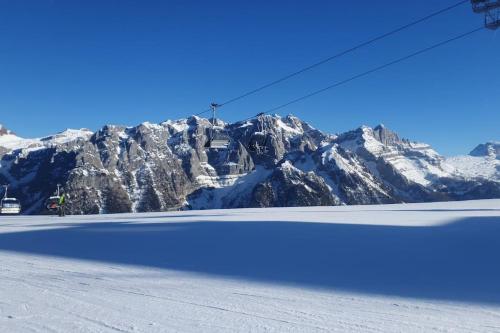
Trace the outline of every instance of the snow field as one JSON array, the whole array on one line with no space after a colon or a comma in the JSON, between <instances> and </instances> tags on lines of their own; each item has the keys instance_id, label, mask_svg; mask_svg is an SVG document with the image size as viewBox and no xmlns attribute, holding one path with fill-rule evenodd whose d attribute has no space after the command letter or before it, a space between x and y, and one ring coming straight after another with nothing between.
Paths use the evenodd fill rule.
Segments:
<instances>
[{"instance_id":1,"label":"snow field","mask_svg":"<svg viewBox=\"0 0 500 333\"><path fill-rule=\"evenodd\" d=\"M500 268L497 263L500 252L500 199L462 202L398 205L218 210L91 216L72 216L64 219L48 216L0 217L0 332L430 332L500 332Z\"/></svg>"}]
</instances>

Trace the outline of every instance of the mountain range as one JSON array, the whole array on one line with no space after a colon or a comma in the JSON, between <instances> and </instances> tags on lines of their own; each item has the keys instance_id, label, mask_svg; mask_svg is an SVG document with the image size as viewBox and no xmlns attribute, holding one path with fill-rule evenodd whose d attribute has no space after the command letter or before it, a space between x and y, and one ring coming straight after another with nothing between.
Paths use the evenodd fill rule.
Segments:
<instances>
[{"instance_id":1,"label":"mountain range","mask_svg":"<svg viewBox=\"0 0 500 333\"><path fill-rule=\"evenodd\" d=\"M448 158L441 156L428 145L401 138L394 132L382 125L373 128L364 126L338 135L324 133L294 116L267 115L260 118L229 124L218 120L215 127L231 139L228 149L208 150L204 147L210 134L211 125L208 119L194 117L155 124L146 122L134 127L107 125L95 132L86 129L68 130L48 137L33 139L21 138L0 125L0 184L10 184L10 193L22 201L24 214L43 214L45 201L61 183L69 197L67 208L71 214L87 214L221 208L342 205L394 203L500 198L500 142L489 142L478 146L467 156ZM265 148L258 153L250 144L257 134Z\"/></svg>"}]
</instances>

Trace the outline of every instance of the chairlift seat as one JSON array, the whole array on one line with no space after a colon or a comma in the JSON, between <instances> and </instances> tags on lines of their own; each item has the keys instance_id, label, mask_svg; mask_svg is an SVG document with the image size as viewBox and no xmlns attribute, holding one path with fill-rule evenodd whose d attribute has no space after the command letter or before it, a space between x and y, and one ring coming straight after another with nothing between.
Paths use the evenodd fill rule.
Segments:
<instances>
[{"instance_id":1,"label":"chairlift seat","mask_svg":"<svg viewBox=\"0 0 500 333\"><path fill-rule=\"evenodd\" d=\"M52 196L48 198L45 203L45 207L50 211L57 211L59 206L59 204L60 196Z\"/></svg>"},{"instance_id":2,"label":"chairlift seat","mask_svg":"<svg viewBox=\"0 0 500 333\"><path fill-rule=\"evenodd\" d=\"M252 135L249 142L247 147L249 151L254 152L260 155L261 154L266 154L269 150L267 143L268 138L266 134L266 133L258 131L253 133L252 134Z\"/></svg>"},{"instance_id":3,"label":"chairlift seat","mask_svg":"<svg viewBox=\"0 0 500 333\"><path fill-rule=\"evenodd\" d=\"M208 141L205 147L211 149L227 149L230 143L230 141L229 139L221 138L215 138L213 139Z\"/></svg>"}]
</instances>

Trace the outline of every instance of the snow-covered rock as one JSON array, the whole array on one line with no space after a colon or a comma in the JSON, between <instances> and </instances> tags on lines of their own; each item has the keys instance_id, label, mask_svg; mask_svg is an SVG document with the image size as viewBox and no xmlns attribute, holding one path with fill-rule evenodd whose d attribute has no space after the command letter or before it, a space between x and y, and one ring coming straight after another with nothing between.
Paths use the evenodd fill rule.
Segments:
<instances>
[{"instance_id":1,"label":"snow-covered rock","mask_svg":"<svg viewBox=\"0 0 500 333\"><path fill-rule=\"evenodd\" d=\"M362 159L366 166L371 168L374 174L381 174L381 167L391 168L409 182L427 186L431 184L436 180L442 177L449 177L454 170L444 163L444 158L426 144L414 142L408 140L400 139L397 134L384 127L382 124L372 129L368 127L364 126L355 131L346 133L338 138L339 145L346 150L358 154Z\"/></svg>"},{"instance_id":2,"label":"snow-covered rock","mask_svg":"<svg viewBox=\"0 0 500 333\"><path fill-rule=\"evenodd\" d=\"M487 143L478 145L474 150L472 150L468 156L460 156L448 158L447 162L453 166L457 173L468 179L483 178L489 180L500 182L500 142L489 142Z\"/></svg>"}]
</instances>

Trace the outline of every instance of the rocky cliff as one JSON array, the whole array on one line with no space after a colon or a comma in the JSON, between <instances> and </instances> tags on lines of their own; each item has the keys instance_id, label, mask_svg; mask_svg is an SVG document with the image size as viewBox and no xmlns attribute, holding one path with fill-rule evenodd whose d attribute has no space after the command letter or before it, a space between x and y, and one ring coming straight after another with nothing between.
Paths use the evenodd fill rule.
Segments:
<instances>
[{"instance_id":1,"label":"rocky cliff","mask_svg":"<svg viewBox=\"0 0 500 333\"><path fill-rule=\"evenodd\" d=\"M57 135L39 139L22 139L5 132L7 139L0 139L0 183L10 183L12 192L22 201L25 213L42 213L45 199L53 193L58 183L62 184L69 195L68 210L74 214L157 211L176 209L198 209L244 207L297 206L415 202L500 197L500 180L483 177L469 178L427 145L402 139L395 133L381 125L374 128L364 127L338 135L325 134L295 117L264 116L260 123L257 119L231 124L220 122L216 125L231 138L229 150L206 150L204 146L208 139L210 125L207 119L195 117L156 124L146 123L133 127L105 126L95 133L87 130L68 130ZM264 154L249 148L257 132L264 139L261 143L265 145Z\"/></svg>"}]
</instances>

